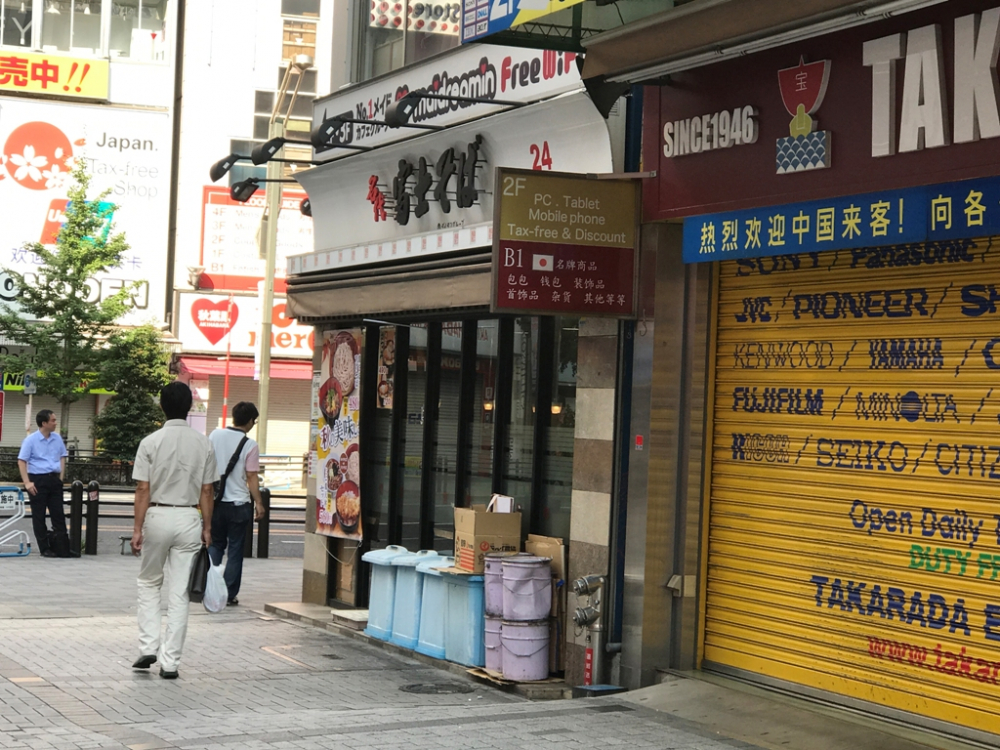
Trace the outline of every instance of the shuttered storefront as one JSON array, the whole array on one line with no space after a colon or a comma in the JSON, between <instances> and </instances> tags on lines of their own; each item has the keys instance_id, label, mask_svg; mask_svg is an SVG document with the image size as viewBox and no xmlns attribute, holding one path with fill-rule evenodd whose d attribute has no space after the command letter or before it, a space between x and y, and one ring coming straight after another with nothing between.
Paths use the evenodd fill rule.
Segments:
<instances>
[{"instance_id":1,"label":"shuttered storefront","mask_svg":"<svg viewBox=\"0 0 1000 750\"><path fill-rule=\"evenodd\" d=\"M299 461L309 448L311 381L271 378L270 386L267 451L268 455L288 455ZM259 382L249 378L230 378L227 424L231 424L232 406L241 401L251 401L259 406ZM209 380L210 397L206 422L206 433L221 426L224 378L212 376Z\"/></svg>"},{"instance_id":2,"label":"shuttered storefront","mask_svg":"<svg viewBox=\"0 0 1000 750\"><path fill-rule=\"evenodd\" d=\"M1000 299L1000 238L726 262L720 264L704 655L706 666L736 669L986 732L1000 733Z\"/></svg>"}]
</instances>

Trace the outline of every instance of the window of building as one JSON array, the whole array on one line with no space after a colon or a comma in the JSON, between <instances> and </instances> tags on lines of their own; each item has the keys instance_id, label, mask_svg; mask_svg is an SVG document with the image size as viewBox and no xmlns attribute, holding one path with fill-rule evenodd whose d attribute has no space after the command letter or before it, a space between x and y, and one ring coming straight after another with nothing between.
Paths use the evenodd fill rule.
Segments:
<instances>
[{"instance_id":1,"label":"window of building","mask_svg":"<svg viewBox=\"0 0 1000 750\"><path fill-rule=\"evenodd\" d=\"M365 494L366 514L378 520L372 547L401 544L410 549L431 548L444 552L454 549L454 507L487 503L494 491L512 495L523 510L524 532L569 538L576 386L577 318L516 317L369 325L365 341L378 343L379 350L392 340L390 366L369 358L362 374L363 387L379 394L378 403L362 429L369 490Z\"/></svg>"},{"instance_id":2,"label":"window of building","mask_svg":"<svg viewBox=\"0 0 1000 750\"><path fill-rule=\"evenodd\" d=\"M34 12L33 3L29 0L3 0L0 6L0 43L5 46L20 47L31 47Z\"/></svg>"},{"instance_id":3,"label":"window of building","mask_svg":"<svg viewBox=\"0 0 1000 750\"><path fill-rule=\"evenodd\" d=\"M400 0L396 2L372 2L368 0L355 0L357 24L356 37L357 56L354 73L354 81L363 81L423 60L458 45L461 14L461 2L446 0Z\"/></svg>"},{"instance_id":4,"label":"window of building","mask_svg":"<svg viewBox=\"0 0 1000 750\"><path fill-rule=\"evenodd\" d=\"M168 22L169 0L2 0L0 7L0 44L6 47L39 48L48 52L61 52L76 55L166 63L169 55Z\"/></svg>"}]
</instances>

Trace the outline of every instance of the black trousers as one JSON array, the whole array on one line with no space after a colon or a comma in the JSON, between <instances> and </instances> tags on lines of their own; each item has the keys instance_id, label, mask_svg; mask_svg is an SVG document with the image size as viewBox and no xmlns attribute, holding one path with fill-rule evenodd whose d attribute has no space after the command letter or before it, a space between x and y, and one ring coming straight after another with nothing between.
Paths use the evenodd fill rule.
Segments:
<instances>
[{"instance_id":1,"label":"black trousers","mask_svg":"<svg viewBox=\"0 0 1000 750\"><path fill-rule=\"evenodd\" d=\"M67 535L67 531L63 503L63 486L58 473L29 474L29 480L33 482L37 491L34 495L27 492L32 515L32 525L39 552L43 553L49 549L48 533L45 518L46 509L51 519L53 534L58 535Z\"/></svg>"}]
</instances>

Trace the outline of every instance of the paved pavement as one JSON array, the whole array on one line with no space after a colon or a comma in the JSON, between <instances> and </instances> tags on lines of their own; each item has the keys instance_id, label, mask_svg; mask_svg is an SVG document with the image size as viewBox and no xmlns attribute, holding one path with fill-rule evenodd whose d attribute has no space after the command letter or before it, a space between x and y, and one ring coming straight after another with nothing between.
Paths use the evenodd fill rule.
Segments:
<instances>
[{"instance_id":1,"label":"paved pavement","mask_svg":"<svg viewBox=\"0 0 1000 750\"><path fill-rule=\"evenodd\" d=\"M614 696L600 699L535 703L338 634L263 615L264 602L297 599L302 564L295 560L248 560L240 606L213 616L194 604L179 680L171 681L129 669L136 655L135 592L136 559L111 555L71 560L30 558L0 559L0 745L1 749L102 748L213 750L311 750L369 748L390 750L629 747L680 750L727 750L775 746L719 737L709 721L700 723ZM803 747L825 747L821 739Z\"/></svg>"}]
</instances>

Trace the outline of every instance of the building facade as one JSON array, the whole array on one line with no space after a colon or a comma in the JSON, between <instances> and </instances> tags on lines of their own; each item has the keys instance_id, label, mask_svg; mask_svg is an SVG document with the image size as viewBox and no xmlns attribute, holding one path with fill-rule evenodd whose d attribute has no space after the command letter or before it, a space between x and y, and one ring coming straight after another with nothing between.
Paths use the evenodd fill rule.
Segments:
<instances>
[{"instance_id":1,"label":"building facade","mask_svg":"<svg viewBox=\"0 0 1000 750\"><path fill-rule=\"evenodd\" d=\"M176 0L96 0L92 2L27 0L0 4L0 190L6 211L0 234L4 247L3 265L33 279L40 259L22 247L28 242L54 243L66 204L68 173L81 158L87 160L94 191L110 190L109 200L119 206L113 218L117 230L125 233L130 248L121 267L91 279L91 296L95 300L114 293L128 283L141 282L124 324L147 323L164 326L169 298L171 177L174 142L175 66L179 10ZM11 376L5 381L1 446L15 446L35 427L33 414L41 408L57 408L53 399L23 396L23 382ZM74 404L67 424L70 446L85 450L94 448L89 425L105 397L93 392ZM18 292L9 278L1 281L3 302L17 306ZM3 342L4 348L19 348L15 342Z\"/></svg>"}]
</instances>

